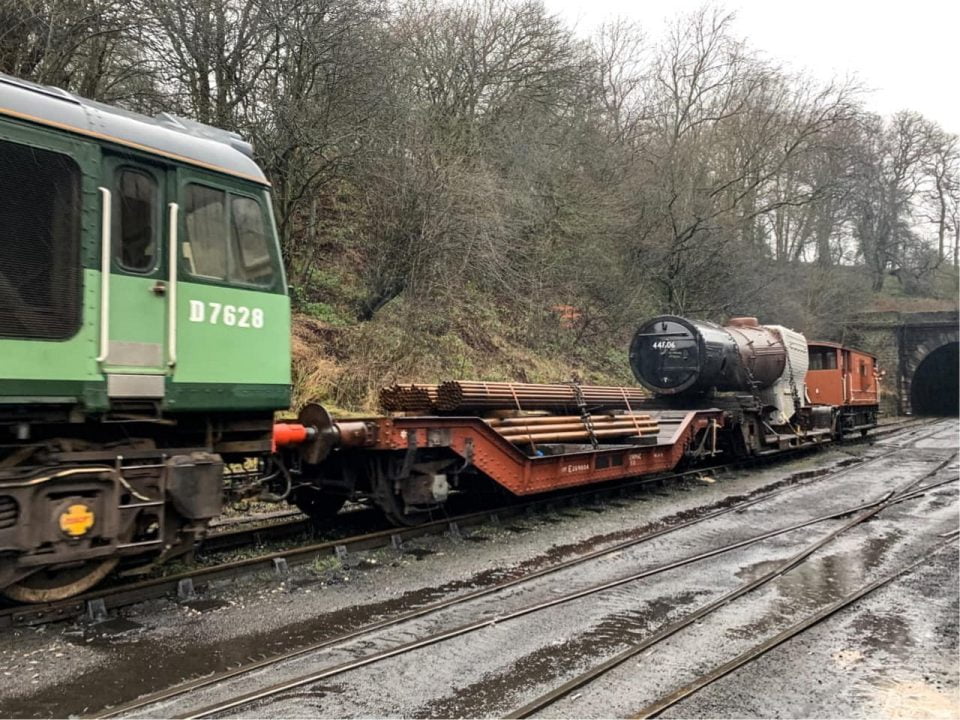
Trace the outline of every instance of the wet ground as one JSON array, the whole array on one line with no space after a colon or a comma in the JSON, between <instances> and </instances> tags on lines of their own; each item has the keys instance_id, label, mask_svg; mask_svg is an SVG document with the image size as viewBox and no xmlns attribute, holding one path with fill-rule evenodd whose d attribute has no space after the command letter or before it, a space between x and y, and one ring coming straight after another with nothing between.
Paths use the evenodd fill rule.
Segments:
<instances>
[{"instance_id":1,"label":"wet ground","mask_svg":"<svg viewBox=\"0 0 960 720\"><path fill-rule=\"evenodd\" d=\"M41 717L89 713L170 685L324 639L405 610L458 595L730 505L731 501L785 487L784 493L739 512L722 515L553 574L335 646L141 712L145 716L171 716L252 689L309 673L474 621L502 619L479 630L292 690L237 714L278 717L414 716L418 717L501 716L733 588L763 574L800 548L842 525L844 520L826 521L509 620L507 614L694 555L866 501L930 473L957 451L957 421L942 421L936 432L924 427L873 444L831 449L783 464L665 488L654 488L604 505L572 507L472 530L466 539L424 538L404 548L351 556L344 565L324 557L282 579L267 575L217 585L190 602L158 601L133 608L100 624L76 623L17 630L0 635L0 716ZM958 545L955 539L921 567L667 710L669 717L956 717L958 713ZM958 486L954 481L889 509L838 537L800 566L726 606L549 707L541 714L551 717L626 717L839 597L914 560L958 526ZM923 483L958 477L955 458ZM824 470L841 468L841 478L817 477Z\"/></svg>"}]
</instances>

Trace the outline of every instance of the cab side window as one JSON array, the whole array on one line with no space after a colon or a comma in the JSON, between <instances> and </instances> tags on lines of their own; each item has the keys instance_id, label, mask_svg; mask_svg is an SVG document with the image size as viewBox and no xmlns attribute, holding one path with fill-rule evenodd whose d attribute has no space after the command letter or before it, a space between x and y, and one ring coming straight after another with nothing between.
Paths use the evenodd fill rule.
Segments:
<instances>
[{"instance_id":1,"label":"cab side window","mask_svg":"<svg viewBox=\"0 0 960 720\"><path fill-rule=\"evenodd\" d=\"M113 217L115 244L114 256L118 264L125 270L133 272L147 272L154 267L157 253L158 215L158 190L156 181L148 173L132 168L122 168L117 175L117 199L114 206Z\"/></svg>"},{"instance_id":2,"label":"cab side window","mask_svg":"<svg viewBox=\"0 0 960 720\"><path fill-rule=\"evenodd\" d=\"M185 235L182 245L182 255L192 275L244 285L272 286L275 278L275 262L270 251L270 237L261 204L255 199L191 182L185 189L184 216Z\"/></svg>"},{"instance_id":3,"label":"cab side window","mask_svg":"<svg viewBox=\"0 0 960 720\"><path fill-rule=\"evenodd\" d=\"M182 253L188 264L191 274L202 277L217 279L227 279L227 258L226 192L198 184L190 184L186 187L185 208L185 236L182 248Z\"/></svg>"},{"instance_id":4,"label":"cab side window","mask_svg":"<svg viewBox=\"0 0 960 720\"><path fill-rule=\"evenodd\" d=\"M837 354L835 349L831 348L811 348L809 355L809 370L824 370L837 368Z\"/></svg>"},{"instance_id":5,"label":"cab side window","mask_svg":"<svg viewBox=\"0 0 960 720\"><path fill-rule=\"evenodd\" d=\"M259 203L251 198L240 196L232 196L232 229L234 256L235 260L231 279L258 285L270 285L273 281L273 268L268 246L263 214Z\"/></svg>"}]
</instances>

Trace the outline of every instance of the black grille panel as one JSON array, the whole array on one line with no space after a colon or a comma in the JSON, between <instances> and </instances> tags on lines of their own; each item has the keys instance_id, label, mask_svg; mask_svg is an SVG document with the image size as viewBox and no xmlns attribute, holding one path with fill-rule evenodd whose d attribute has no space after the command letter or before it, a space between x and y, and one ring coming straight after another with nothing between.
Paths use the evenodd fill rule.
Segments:
<instances>
[{"instance_id":1,"label":"black grille panel","mask_svg":"<svg viewBox=\"0 0 960 720\"><path fill-rule=\"evenodd\" d=\"M19 510L18 504L14 498L10 496L0 496L0 529L4 529L12 527L16 524Z\"/></svg>"},{"instance_id":2,"label":"black grille panel","mask_svg":"<svg viewBox=\"0 0 960 720\"><path fill-rule=\"evenodd\" d=\"M65 339L77 333L81 322L80 204L80 172L73 160L65 155L0 139L0 336L20 338Z\"/></svg>"}]
</instances>

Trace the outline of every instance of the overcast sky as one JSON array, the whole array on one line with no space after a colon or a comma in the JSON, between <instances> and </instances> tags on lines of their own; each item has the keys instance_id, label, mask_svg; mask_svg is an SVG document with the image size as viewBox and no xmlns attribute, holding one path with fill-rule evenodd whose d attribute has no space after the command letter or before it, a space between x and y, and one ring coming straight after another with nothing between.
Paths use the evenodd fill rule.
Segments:
<instances>
[{"instance_id":1,"label":"overcast sky","mask_svg":"<svg viewBox=\"0 0 960 720\"><path fill-rule=\"evenodd\" d=\"M865 98L868 108L887 115L900 109L917 110L952 133L960 133L960 5L956 0L904 0L900 2L851 0L725 0L716 6L736 13L735 33L748 39L752 46L797 70L804 69L823 79L852 74L873 91ZM655 39L668 19L698 9L703 0L545 0L546 6L587 32L603 21L619 16L638 21L651 39Z\"/></svg>"}]
</instances>

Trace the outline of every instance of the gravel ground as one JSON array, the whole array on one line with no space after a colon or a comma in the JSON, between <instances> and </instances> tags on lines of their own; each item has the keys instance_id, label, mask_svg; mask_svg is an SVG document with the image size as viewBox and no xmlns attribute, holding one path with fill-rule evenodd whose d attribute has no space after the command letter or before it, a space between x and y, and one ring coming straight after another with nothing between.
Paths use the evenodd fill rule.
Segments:
<instances>
[{"instance_id":1,"label":"gravel ground","mask_svg":"<svg viewBox=\"0 0 960 720\"><path fill-rule=\"evenodd\" d=\"M284 582L265 575L217 585L191 603L160 601L131 608L101 624L73 623L18 630L0 636L0 716L60 716L93 711L181 681L325 638L366 622L497 582L519 571L537 568L641 533L674 516L686 517L809 472L906 446L895 458L849 469L842 482L815 481L747 511L723 516L503 593L427 617L242 680L237 686L247 689L352 658L473 619L497 617L514 608L645 569L834 508L867 500L931 468L957 448L956 422L947 421L938 435L914 444L919 430L876 443L822 451L799 460L701 482L646 491L603 507L571 509L476 529L466 541L432 537L412 542L404 554L386 550L355 557L344 567L322 557L312 566L297 566ZM306 688L255 710L257 716L476 716L501 714L767 568L835 526L826 522L703 562L695 568L671 571L374 665ZM890 716L916 707L899 697L918 697L928 708L957 711L957 558L954 552L891 585L669 710L677 716ZM929 534L957 528L957 487L949 485L917 501L900 505L838 540L809 563L716 614L549 709L546 716L627 716L643 705L842 594L905 562L929 543ZM229 693L221 687L189 697L195 707ZM176 705L151 709L152 717L173 714Z\"/></svg>"}]
</instances>

